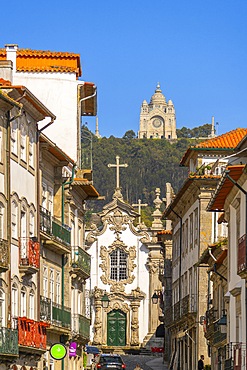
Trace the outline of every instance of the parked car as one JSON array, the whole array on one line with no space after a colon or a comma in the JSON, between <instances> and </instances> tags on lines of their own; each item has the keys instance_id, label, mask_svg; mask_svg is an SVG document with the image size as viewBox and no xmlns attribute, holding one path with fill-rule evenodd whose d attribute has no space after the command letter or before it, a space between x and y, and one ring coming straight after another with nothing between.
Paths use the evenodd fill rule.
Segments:
<instances>
[{"instance_id":1,"label":"parked car","mask_svg":"<svg viewBox=\"0 0 247 370\"><path fill-rule=\"evenodd\" d=\"M98 370L119 370L126 369L126 366L123 360L120 355L114 354L100 354L96 360L95 365L95 369Z\"/></svg>"}]
</instances>

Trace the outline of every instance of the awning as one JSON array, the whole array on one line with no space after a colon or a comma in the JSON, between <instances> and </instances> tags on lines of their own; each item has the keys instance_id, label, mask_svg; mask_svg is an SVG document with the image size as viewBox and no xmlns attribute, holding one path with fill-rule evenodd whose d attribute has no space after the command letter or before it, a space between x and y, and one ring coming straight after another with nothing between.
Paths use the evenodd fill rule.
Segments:
<instances>
[{"instance_id":1,"label":"awning","mask_svg":"<svg viewBox=\"0 0 247 370\"><path fill-rule=\"evenodd\" d=\"M99 354L100 352L100 351L97 347L93 346L86 345L86 352L89 354Z\"/></svg>"}]
</instances>

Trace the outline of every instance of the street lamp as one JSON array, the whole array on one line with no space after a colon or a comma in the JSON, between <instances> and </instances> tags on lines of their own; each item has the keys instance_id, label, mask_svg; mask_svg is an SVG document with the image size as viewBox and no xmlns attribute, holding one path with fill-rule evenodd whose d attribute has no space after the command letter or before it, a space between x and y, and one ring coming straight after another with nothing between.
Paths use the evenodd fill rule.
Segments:
<instances>
[{"instance_id":1,"label":"street lamp","mask_svg":"<svg viewBox=\"0 0 247 370\"><path fill-rule=\"evenodd\" d=\"M155 291L152 297L151 296L152 302L153 304L157 304L159 299L160 294L160 292ZM159 294L157 294L158 292Z\"/></svg>"},{"instance_id":2,"label":"street lamp","mask_svg":"<svg viewBox=\"0 0 247 370\"><path fill-rule=\"evenodd\" d=\"M108 308L109 304L110 301L106 292L105 292L101 299L103 309L104 308Z\"/></svg>"},{"instance_id":3,"label":"street lamp","mask_svg":"<svg viewBox=\"0 0 247 370\"><path fill-rule=\"evenodd\" d=\"M225 310L223 310L223 314L221 318L218 320L217 324L219 328L221 333L223 334L227 333L227 315L225 314Z\"/></svg>"}]
</instances>

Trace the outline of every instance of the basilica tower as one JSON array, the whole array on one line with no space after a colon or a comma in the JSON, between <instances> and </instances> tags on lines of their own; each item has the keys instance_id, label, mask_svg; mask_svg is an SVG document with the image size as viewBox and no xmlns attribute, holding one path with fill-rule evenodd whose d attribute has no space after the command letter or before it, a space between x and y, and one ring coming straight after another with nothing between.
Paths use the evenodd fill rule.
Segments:
<instances>
[{"instance_id":1,"label":"basilica tower","mask_svg":"<svg viewBox=\"0 0 247 370\"><path fill-rule=\"evenodd\" d=\"M177 138L176 131L176 122L175 109L172 101L170 99L167 103L158 82L155 92L152 96L149 105L146 100L144 100L141 107L140 120L140 128L138 134L138 138L165 138L169 140L173 140Z\"/></svg>"}]
</instances>

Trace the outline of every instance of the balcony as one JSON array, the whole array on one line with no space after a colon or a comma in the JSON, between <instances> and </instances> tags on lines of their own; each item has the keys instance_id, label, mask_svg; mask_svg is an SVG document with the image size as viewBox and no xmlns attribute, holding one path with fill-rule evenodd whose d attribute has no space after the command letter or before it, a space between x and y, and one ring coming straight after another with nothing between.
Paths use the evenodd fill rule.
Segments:
<instances>
[{"instance_id":1,"label":"balcony","mask_svg":"<svg viewBox=\"0 0 247 370\"><path fill-rule=\"evenodd\" d=\"M51 321L52 325L58 326L63 328L70 329L71 327L71 309L52 302L52 314Z\"/></svg>"},{"instance_id":2,"label":"balcony","mask_svg":"<svg viewBox=\"0 0 247 370\"><path fill-rule=\"evenodd\" d=\"M173 306L170 307L165 310L164 317L164 325L170 327L168 326L172 325L173 321Z\"/></svg>"},{"instance_id":3,"label":"balcony","mask_svg":"<svg viewBox=\"0 0 247 370\"><path fill-rule=\"evenodd\" d=\"M186 316L190 314L196 314L197 312L197 295L193 294L190 294L182 298L181 305L181 316Z\"/></svg>"},{"instance_id":4,"label":"balcony","mask_svg":"<svg viewBox=\"0 0 247 370\"><path fill-rule=\"evenodd\" d=\"M40 316L41 320L49 322L51 321L51 311L52 313L51 299L50 299L46 297L41 296L40 299Z\"/></svg>"},{"instance_id":5,"label":"balcony","mask_svg":"<svg viewBox=\"0 0 247 370\"><path fill-rule=\"evenodd\" d=\"M39 322L29 319L25 317L18 317L18 341L19 345L27 347L32 347L46 351L46 342L47 338L46 333L46 329L49 325L47 323L43 322Z\"/></svg>"},{"instance_id":6,"label":"balcony","mask_svg":"<svg viewBox=\"0 0 247 370\"><path fill-rule=\"evenodd\" d=\"M215 332L213 334L213 338L212 336L213 341L213 345L218 347L224 345L222 344L226 341L227 337L227 334L225 333L221 333L219 327L218 329L217 324L215 324Z\"/></svg>"},{"instance_id":7,"label":"balcony","mask_svg":"<svg viewBox=\"0 0 247 370\"><path fill-rule=\"evenodd\" d=\"M91 263L91 256L81 248L79 247L72 247L72 262L71 264L72 268L72 272L71 270L72 275L79 276L84 279L86 279L90 277Z\"/></svg>"},{"instance_id":8,"label":"balcony","mask_svg":"<svg viewBox=\"0 0 247 370\"><path fill-rule=\"evenodd\" d=\"M246 234L245 234L240 238L238 240L238 251L237 270L237 274L242 278L247 278L247 274L246 257Z\"/></svg>"},{"instance_id":9,"label":"balcony","mask_svg":"<svg viewBox=\"0 0 247 370\"><path fill-rule=\"evenodd\" d=\"M217 310L213 307L207 311L206 312L206 328L205 337L208 339L212 337L215 332L215 328L216 322L217 321L216 314Z\"/></svg>"},{"instance_id":10,"label":"balcony","mask_svg":"<svg viewBox=\"0 0 247 370\"><path fill-rule=\"evenodd\" d=\"M7 240L0 239L0 273L3 272L7 271L9 267L9 255L8 244Z\"/></svg>"},{"instance_id":11,"label":"balcony","mask_svg":"<svg viewBox=\"0 0 247 370\"><path fill-rule=\"evenodd\" d=\"M37 272L39 268L40 262L40 245L38 241L36 241L36 238L23 237L19 237L19 269L21 273L28 274L33 274Z\"/></svg>"},{"instance_id":12,"label":"balcony","mask_svg":"<svg viewBox=\"0 0 247 370\"><path fill-rule=\"evenodd\" d=\"M180 305L181 307L180 302L179 300L178 302L174 304L173 309L174 307L174 320L175 322L179 320L181 316L181 314Z\"/></svg>"},{"instance_id":13,"label":"balcony","mask_svg":"<svg viewBox=\"0 0 247 370\"><path fill-rule=\"evenodd\" d=\"M89 319L82 315L78 314L73 314L73 319L72 317L73 323L73 331L76 335L81 337L86 340L89 341L90 337L90 319Z\"/></svg>"},{"instance_id":14,"label":"balcony","mask_svg":"<svg viewBox=\"0 0 247 370\"><path fill-rule=\"evenodd\" d=\"M18 356L19 352L18 347L18 330L16 329L10 329L2 327L0 329L0 356L5 355Z\"/></svg>"},{"instance_id":15,"label":"balcony","mask_svg":"<svg viewBox=\"0 0 247 370\"><path fill-rule=\"evenodd\" d=\"M70 245L71 241L71 231L69 227L53 217L49 211L42 207L40 207L40 229L43 234L41 239L44 239L44 246L60 254L70 253L71 249Z\"/></svg>"}]
</instances>

